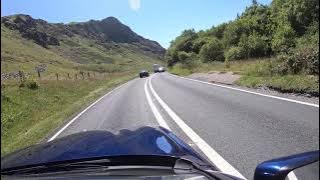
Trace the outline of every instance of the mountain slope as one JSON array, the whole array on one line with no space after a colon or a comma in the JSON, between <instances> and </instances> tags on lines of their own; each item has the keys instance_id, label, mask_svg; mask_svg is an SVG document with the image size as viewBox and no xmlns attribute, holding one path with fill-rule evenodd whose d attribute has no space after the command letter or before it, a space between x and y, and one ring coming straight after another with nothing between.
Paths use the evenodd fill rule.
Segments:
<instances>
[{"instance_id":1,"label":"mountain slope","mask_svg":"<svg viewBox=\"0 0 320 180\"><path fill-rule=\"evenodd\" d=\"M110 90L137 76L140 69L151 69L154 63L163 64L162 57L165 51L158 43L144 38L138 35L114 18L107 18L101 21L93 21L71 24L54 24L38 19L34 19L27 15L16 15L1 18L1 155L37 143L50 135L66 121ZM20 70L27 76L27 81L11 80L18 77ZM36 67L40 67L46 69L41 74L41 79L37 78Z\"/></svg>"},{"instance_id":2,"label":"mountain slope","mask_svg":"<svg viewBox=\"0 0 320 180\"><path fill-rule=\"evenodd\" d=\"M152 63L162 63L162 59L165 51L157 42L146 39L132 31L128 26L124 25L114 17L109 17L100 21L91 20L87 22L67 24L55 23L49 23L40 19L33 19L30 15L20 15L7 16L1 18L1 66L2 64L1 73L22 70L34 74L34 67L40 64L45 64L47 67L47 74L62 72L66 72L75 73L81 71L116 72L120 71L135 71L142 68L150 68Z\"/></svg>"}]
</instances>

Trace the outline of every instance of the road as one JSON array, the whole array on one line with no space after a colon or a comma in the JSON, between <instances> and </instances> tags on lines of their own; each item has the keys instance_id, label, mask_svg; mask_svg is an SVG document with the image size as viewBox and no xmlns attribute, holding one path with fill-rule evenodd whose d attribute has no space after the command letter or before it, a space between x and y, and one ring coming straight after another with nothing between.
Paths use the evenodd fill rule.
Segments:
<instances>
[{"instance_id":1,"label":"road","mask_svg":"<svg viewBox=\"0 0 320 180\"><path fill-rule=\"evenodd\" d=\"M167 73L153 74L150 78L135 79L127 83L110 93L80 115L71 123L64 127L63 131L56 134L57 138L81 131L98 130L106 130L115 133L122 129L136 129L142 126L166 126L184 140L222 169L230 172L239 173L248 179L252 179L255 166L263 161L278 157L319 149L319 107L282 100L212 85L192 81L174 76ZM318 163L294 172L297 179L319 179Z\"/></svg>"}]
</instances>

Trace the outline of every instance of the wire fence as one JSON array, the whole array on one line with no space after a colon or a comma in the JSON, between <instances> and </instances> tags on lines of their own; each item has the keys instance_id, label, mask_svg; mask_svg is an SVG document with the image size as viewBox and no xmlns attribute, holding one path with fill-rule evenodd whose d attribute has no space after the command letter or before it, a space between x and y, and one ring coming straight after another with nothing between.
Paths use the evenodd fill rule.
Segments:
<instances>
[{"instance_id":1,"label":"wire fence","mask_svg":"<svg viewBox=\"0 0 320 180\"><path fill-rule=\"evenodd\" d=\"M55 73L45 73L42 71L38 71L35 73L26 72L21 70L17 71L11 72L1 72L1 82L6 81L13 81L22 82L28 80L58 80L56 81L63 80L78 80L99 79L104 79L108 77L108 73L91 72L87 72L81 71L77 73L72 72L68 72L62 73L63 72Z\"/></svg>"}]
</instances>

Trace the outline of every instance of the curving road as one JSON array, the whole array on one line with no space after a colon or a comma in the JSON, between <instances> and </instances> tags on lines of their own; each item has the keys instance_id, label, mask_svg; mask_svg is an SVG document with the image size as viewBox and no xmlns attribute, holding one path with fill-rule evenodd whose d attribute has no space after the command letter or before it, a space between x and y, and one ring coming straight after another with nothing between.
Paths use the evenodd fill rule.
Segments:
<instances>
[{"instance_id":1,"label":"curving road","mask_svg":"<svg viewBox=\"0 0 320 180\"><path fill-rule=\"evenodd\" d=\"M54 138L82 131L102 129L116 133L122 129L134 129L144 126L166 126L214 163L220 169L248 179L252 179L255 166L265 160L297 153L319 149L319 106L287 101L218 86L211 85L180 78L167 73L153 74L150 78L135 79L125 84L102 98L89 108L80 114L55 134ZM291 174L290 179L319 179L318 163L302 169L295 171L295 175Z\"/></svg>"}]
</instances>

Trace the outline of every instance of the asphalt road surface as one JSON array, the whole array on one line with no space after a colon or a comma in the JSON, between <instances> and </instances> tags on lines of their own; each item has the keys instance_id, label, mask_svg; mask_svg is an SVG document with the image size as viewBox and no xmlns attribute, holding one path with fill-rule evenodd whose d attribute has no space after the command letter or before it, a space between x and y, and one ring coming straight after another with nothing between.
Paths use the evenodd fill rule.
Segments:
<instances>
[{"instance_id":1,"label":"asphalt road surface","mask_svg":"<svg viewBox=\"0 0 320 180\"><path fill-rule=\"evenodd\" d=\"M167 73L158 73L146 78L132 80L111 92L89 108L64 127L56 134L56 138L83 131L96 130L106 130L115 133L122 129L134 130L142 126L165 126L192 146L211 161L223 171L232 173L239 176L243 176L248 179L252 179L256 165L266 160L312 150L319 150L319 107L306 104L273 98L193 81L177 77ZM294 174L290 174L290 180L297 179L319 179L319 162L304 168L294 171Z\"/></svg>"}]
</instances>

